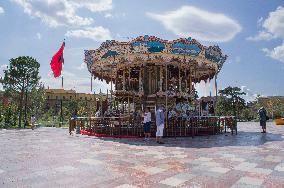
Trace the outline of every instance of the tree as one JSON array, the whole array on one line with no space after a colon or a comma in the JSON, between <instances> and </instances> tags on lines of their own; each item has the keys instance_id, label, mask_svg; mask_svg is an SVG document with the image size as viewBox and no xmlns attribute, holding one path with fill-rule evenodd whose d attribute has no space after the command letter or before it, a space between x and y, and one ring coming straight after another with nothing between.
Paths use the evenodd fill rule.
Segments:
<instances>
[{"instance_id":1,"label":"tree","mask_svg":"<svg viewBox=\"0 0 284 188\"><path fill-rule=\"evenodd\" d=\"M39 84L38 87L33 88L29 94L30 97L28 98L30 99L28 105L28 109L30 109L30 113L34 115L38 118L42 116L44 114L45 96L44 86L41 84Z\"/></svg>"},{"instance_id":2,"label":"tree","mask_svg":"<svg viewBox=\"0 0 284 188\"><path fill-rule=\"evenodd\" d=\"M19 94L18 112L19 114L18 126L21 127L22 115L24 98L25 92L27 93L33 89L38 85L40 77L39 76L39 69L40 65L37 61L37 60L31 57L27 56L21 56L19 57L10 59L9 62L10 62L9 66L7 70L4 70L4 78L2 81L3 86L4 90L11 93L15 93ZM26 110L26 101L24 104Z\"/></svg>"},{"instance_id":3,"label":"tree","mask_svg":"<svg viewBox=\"0 0 284 188\"><path fill-rule=\"evenodd\" d=\"M218 99L217 105L217 109L219 112L223 112L226 113L222 115L233 115L239 117L239 112L244 109L245 109L246 105L246 103L244 99L240 96L247 94L245 92L241 92L241 89L238 87L232 87L230 86L222 90L219 90L219 94L221 95L220 100Z\"/></svg>"}]
</instances>

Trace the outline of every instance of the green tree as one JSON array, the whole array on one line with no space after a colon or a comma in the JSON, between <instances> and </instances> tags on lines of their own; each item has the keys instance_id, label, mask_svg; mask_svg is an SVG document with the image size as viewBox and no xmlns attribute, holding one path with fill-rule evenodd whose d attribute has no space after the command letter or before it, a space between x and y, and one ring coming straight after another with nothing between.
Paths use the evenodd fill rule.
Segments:
<instances>
[{"instance_id":1,"label":"green tree","mask_svg":"<svg viewBox=\"0 0 284 188\"><path fill-rule=\"evenodd\" d=\"M32 114L36 116L34 117L40 118L44 113L45 98L45 94L44 87L42 84L39 84L38 87L33 88L29 94L30 97L29 98L28 109L30 109L30 114Z\"/></svg>"},{"instance_id":2,"label":"green tree","mask_svg":"<svg viewBox=\"0 0 284 188\"><path fill-rule=\"evenodd\" d=\"M222 90L219 90L220 97L217 99L219 99L217 102L217 109L218 113L225 113L222 115L233 115L239 117L241 110L245 109L246 105L246 103L244 99L240 96L247 94L244 92L243 93L239 87L232 87L230 86Z\"/></svg>"},{"instance_id":3,"label":"green tree","mask_svg":"<svg viewBox=\"0 0 284 188\"><path fill-rule=\"evenodd\" d=\"M9 66L7 70L4 70L4 77L2 80L2 82L4 90L10 93L15 93L19 94L18 113L19 113L18 126L21 127L22 117L23 107L24 105L26 109L26 104L24 101L25 93L28 93L38 85L40 79L39 74L39 69L40 65L37 61L37 60L31 57L27 56L21 56L19 57L10 59L9 62L10 62Z\"/></svg>"}]
</instances>

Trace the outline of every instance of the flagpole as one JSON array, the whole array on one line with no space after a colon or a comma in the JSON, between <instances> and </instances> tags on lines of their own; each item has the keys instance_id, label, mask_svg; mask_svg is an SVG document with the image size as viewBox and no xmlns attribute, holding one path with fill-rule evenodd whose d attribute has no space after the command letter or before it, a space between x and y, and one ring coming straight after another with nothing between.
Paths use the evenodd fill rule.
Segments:
<instances>
[{"instance_id":1,"label":"flagpole","mask_svg":"<svg viewBox=\"0 0 284 188\"><path fill-rule=\"evenodd\" d=\"M61 110L60 117L60 128L63 123L63 102L64 88L63 89L64 83L63 85L64 81L63 83L64 78L63 80L63 74L61 78L62 78L61 82L62 80L61 84L62 90L63 94L62 92L63 95L61 97L61 102L60 100L61 105L60 106Z\"/></svg>"}]
</instances>

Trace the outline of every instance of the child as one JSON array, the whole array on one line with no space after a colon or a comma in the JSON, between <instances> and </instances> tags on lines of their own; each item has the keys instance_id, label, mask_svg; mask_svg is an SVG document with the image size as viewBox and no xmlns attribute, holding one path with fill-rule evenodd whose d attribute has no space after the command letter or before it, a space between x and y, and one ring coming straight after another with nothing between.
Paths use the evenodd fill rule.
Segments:
<instances>
[{"instance_id":1,"label":"child","mask_svg":"<svg viewBox=\"0 0 284 188\"><path fill-rule=\"evenodd\" d=\"M144 119L143 124L144 122L144 128L145 140L149 140L151 135L151 113L148 107L147 109L146 107L144 115Z\"/></svg>"}]
</instances>

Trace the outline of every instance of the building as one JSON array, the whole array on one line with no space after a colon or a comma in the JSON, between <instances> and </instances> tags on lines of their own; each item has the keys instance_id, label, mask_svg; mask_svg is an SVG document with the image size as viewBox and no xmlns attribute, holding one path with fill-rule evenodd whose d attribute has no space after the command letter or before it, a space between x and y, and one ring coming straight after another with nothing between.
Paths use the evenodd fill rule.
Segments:
<instances>
[{"instance_id":1,"label":"building","mask_svg":"<svg viewBox=\"0 0 284 188\"><path fill-rule=\"evenodd\" d=\"M100 96L104 101L106 98L106 94L99 95L99 94L78 93L77 94L75 90L54 89L45 89L46 105L46 110L49 110L50 108L54 108L56 112L60 110L61 99L63 102L73 100L77 100L85 102L89 108L96 106L97 106L97 102L100 100Z\"/></svg>"}]
</instances>

